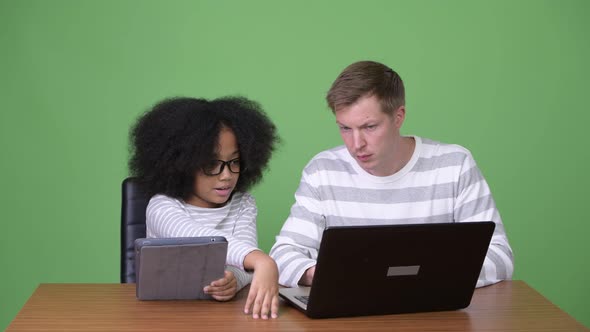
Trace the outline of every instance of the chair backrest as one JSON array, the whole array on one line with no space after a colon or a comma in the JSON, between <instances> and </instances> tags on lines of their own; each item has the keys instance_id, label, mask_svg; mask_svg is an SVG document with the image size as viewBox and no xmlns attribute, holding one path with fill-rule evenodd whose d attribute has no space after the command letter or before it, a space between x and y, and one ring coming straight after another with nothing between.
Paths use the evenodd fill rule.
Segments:
<instances>
[{"instance_id":1,"label":"chair backrest","mask_svg":"<svg viewBox=\"0 0 590 332\"><path fill-rule=\"evenodd\" d=\"M125 179L122 183L122 198L121 221L121 283L134 283L136 279L135 268L135 254L134 241L138 238L146 238L146 208L150 198L142 191L139 184L135 178L130 177Z\"/></svg>"}]
</instances>

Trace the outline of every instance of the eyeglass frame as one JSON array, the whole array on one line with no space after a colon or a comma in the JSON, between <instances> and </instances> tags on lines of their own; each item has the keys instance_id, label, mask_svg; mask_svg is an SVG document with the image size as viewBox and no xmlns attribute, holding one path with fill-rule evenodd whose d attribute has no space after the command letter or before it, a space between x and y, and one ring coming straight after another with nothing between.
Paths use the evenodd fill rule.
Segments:
<instances>
[{"instance_id":1,"label":"eyeglass frame","mask_svg":"<svg viewBox=\"0 0 590 332\"><path fill-rule=\"evenodd\" d=\"M209 172L203 167L201 168L204 174L208 176L215 176L221 174L224 170L226 165L227 165L229 172L235 174L239 174L242 170L242 166L240 162L240 158L235 158L228 161L220 160L218 159L209 161L212 163L215 162L217 168L220 162L220 165L219 172ZM239 167L238 171L234 171L231 166L233 162L235 162L238 161L238 167Z\"/></svg>"}]
</instances>

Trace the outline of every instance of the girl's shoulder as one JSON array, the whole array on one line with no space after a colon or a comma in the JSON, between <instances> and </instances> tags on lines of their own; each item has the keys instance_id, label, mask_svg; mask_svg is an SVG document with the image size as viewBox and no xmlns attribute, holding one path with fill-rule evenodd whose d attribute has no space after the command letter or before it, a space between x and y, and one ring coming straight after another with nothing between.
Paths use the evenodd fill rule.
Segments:
<instances>
[{"instance_id":1,"label":"girl's shoulder","mask_svg":"<svg viewBox=\"0 0 590 332\"><path fill-rule=\"evenodd\" d=\"M235 192L232 196L232 204L241 205L256 205L256 202L254 196L253 196L248 192Z\"/></svg>"},{"instance_id":2,"label":"girl's shoulder","mask_svg":"<svg viewBox=\"0 0 590 332\"><path fill-rule=\"evenodd\" d=\"M149 201L148 206L153 205L175 205L182 206L183 202L175 198L171 197L161 194L157 194L153 196L152 196L150 200Z\"/></svg>"}]
</instances>

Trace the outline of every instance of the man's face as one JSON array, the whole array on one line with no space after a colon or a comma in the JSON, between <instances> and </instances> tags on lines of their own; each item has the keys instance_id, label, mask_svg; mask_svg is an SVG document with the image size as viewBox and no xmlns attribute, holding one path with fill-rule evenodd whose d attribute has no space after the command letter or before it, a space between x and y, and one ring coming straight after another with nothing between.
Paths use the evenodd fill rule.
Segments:
<instances>
[{"instance_id":1,"label":"man's face","mask_svg":"<svg viewBox=\"0 0 590 332\"><path fill-rule=\"evenodd\" d=\"M401 139L399 131L405 116L405 107L402 106L395 110L393 114L389 115L381 111L381 105L376 96L361 97L356 103L346 107L339 108L335 113L341 136L350 154L365 171L376 176L387 176L396 172L396 160Z\"/></svg>"}]
</instances>

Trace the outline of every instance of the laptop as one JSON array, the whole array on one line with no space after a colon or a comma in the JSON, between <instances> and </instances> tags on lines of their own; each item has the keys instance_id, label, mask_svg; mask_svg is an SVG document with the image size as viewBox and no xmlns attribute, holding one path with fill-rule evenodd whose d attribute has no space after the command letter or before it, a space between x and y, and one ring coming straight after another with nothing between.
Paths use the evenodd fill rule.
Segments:
<instances>
[{"instance_id":1,"label":"laptop","mask_svg":"<svg viewBox=\"0 0 590 332\"><path fill-rule=\"evenodd\" d=\"M302 311L310 318L323 318L455 310L467 307L470 303L488 248L495 226L494 221L475 222L360 226L342 226L325 228L320 246L312 287L280 288L279 295Z\"/></svg>"}]
</instances>

